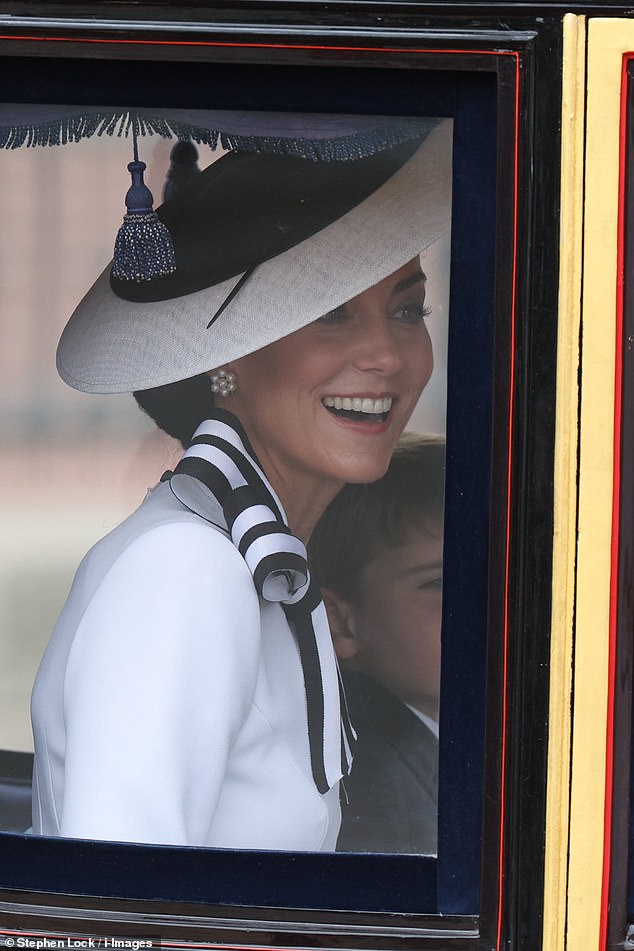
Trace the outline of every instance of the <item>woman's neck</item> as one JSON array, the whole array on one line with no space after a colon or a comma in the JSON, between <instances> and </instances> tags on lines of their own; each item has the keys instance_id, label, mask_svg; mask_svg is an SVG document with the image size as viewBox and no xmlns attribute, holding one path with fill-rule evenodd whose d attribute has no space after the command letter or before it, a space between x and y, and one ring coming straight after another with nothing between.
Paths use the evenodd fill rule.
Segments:
<instances>
[{"instance_id":1,"label":"woman's neck","mask_svg":"<svg viewBox=\"0 0 634 951\"><path fill-rule=\"evenodd\" d=\"M306 544L317 522L328 505L344 485L343 481L328 477L303 466L294 459L278 452L273 448L260 440L257 433L252 431L236 407L232 406L229 411L244 429L252 450L271 485L281 502L291 531Z\"/></svg>"},{"instance_id":2,"label":"woman's neck","mask_svg":"<svg viewBox=\"0 0 634 951\"><path fill-rule=\"evenodd\" d=\"M317 522L328 505L344 485L342 483L323 480L307 474L304 479L296 477L290 480L284 477L272 466L263 461L264 470L283 506L291 532L307 544Z\"/></svg>"}]
</instances>

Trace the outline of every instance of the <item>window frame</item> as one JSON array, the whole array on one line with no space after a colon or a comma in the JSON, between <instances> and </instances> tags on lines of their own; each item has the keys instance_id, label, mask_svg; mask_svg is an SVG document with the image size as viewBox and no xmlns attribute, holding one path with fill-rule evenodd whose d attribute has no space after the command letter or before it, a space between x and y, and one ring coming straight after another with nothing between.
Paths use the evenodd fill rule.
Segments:
<instances>
[{"instance_id":1,"label":"window frame","mask_svg":"<svg viewBox=\"0 0 634 951\"><path fill-rule=\"evenodd\" d=\"M325 15L319 26L308 24L298 5L267 9L241 8L235 24L224 10L208 10L195 23L160 18L154 8L135 7L134 18L111 19L11 17L1 25L0 56L64 58L223 62L328 68L332 65L491 72L497 76L497 169L494 400L489 562L487 684L481 903L479 916L398 915L364 911L346 912L264 908L79 897L47 890L0 888L0 926L6 930L32 928L34 932L157 935L169 941L203 940L252 947L263 943L297 948L307 942L326 947L334 938L344 947L405 948L415 943L417 947L498 948L521 930L521 921L540 920L542 903L550 605L550 567L552 552L552 466L554 431L557 229L545 211L558 201L558 175L543 171L558 145L558 103L537 93L557 85L560 66L560 18L518 18L510 30L491 17L480 29L441 14L441 3L431 17L391 15L385 3L382 24L368 31L360 5L350 5L347 17ZM551 255L547 266L537 259L532 238L538 234ZM29 864L22 847L14 837L15 861ZM533 804L529 819L520 808L528 796ZM97 14L97 3L85 8Z\"/></svg>"}]
</instances>

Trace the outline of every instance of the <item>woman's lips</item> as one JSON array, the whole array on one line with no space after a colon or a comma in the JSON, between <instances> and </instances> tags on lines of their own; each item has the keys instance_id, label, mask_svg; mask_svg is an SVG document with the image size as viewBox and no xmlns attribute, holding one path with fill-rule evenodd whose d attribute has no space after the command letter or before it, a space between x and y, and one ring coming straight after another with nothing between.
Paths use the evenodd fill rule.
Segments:
<instances>
[{"instance_id":1,"label":"woman's lips","mask_svg":"<svg viewBox=\"0 0 634 951\"><path fill-rule=\"evenodd\" d=\"M376 432L383 431L389 424L389 419L394 397L342 396L327 396L322 399L322 404L331 415L340 423L367 432Z\"/></svg>"}]
</instances>

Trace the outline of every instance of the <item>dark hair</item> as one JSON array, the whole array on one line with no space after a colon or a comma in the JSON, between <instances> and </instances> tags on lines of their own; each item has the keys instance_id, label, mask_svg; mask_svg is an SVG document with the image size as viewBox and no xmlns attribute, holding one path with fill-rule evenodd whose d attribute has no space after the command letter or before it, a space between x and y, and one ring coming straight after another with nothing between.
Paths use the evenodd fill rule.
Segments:
<instances>
[{"instance_id":1,"label":"dark hair","mask_svg":"<svg viewBox=\"0 0 634 951\"><path fill-rule=\"evenodd\" d=\"M153 419L159 428L180 441L185 449L189 444L194 432L200 423L208 417L213 401L209 377L205 373L194 377L150 389L135 391L133 395L140 408Z\"/></svg>"},{"instance_id":2,"label":"dark hair","mask_svg":"<svg viewBox=\"0 0 634 951\"><path fill-rule=\"evenodd\" d=\"M398 442L385 475L375 483L344 486L322 515L311 536L308 547L311 570L320 586L330 588L351 603L358 603L361 596L360 573L382 549L403 545L413 524L424 525L427 519L442 518L444 504L445 442L444 437L405 433Z\"/></svg>"}]
</instances>

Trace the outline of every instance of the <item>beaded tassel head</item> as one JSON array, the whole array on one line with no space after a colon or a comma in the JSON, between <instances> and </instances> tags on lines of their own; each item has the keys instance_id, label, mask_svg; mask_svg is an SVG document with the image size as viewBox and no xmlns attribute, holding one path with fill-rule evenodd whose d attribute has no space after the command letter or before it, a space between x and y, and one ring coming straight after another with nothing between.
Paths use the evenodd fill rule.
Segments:
<instances>
[{"instance_id":1,"label":"beaded tassel head","mask_svg":"<svg viewBox=\"0 0 634 951\"><path fill-rule=\"evenodd\" d=\"M176 267L174 249L170 233L153 208L153 196L143 181L143 174L146 169L145 163L139 160L136 129L136 123L133 123L134 160L127 165L133 181L126 195L125 202L127 211L116 238L111 275L119 280L139 283L149 281L172 274Z\"/></svg>"}]
</instances>

